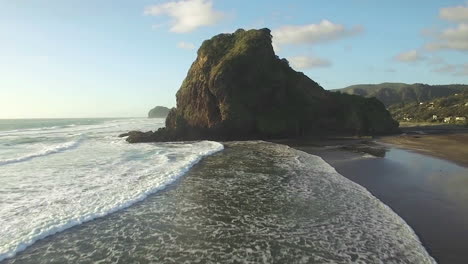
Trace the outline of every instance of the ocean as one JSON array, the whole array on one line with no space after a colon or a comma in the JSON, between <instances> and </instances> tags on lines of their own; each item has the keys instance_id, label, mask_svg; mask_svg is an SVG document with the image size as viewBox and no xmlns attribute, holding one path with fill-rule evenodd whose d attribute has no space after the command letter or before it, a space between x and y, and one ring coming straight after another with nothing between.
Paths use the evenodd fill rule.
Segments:
<instances>
[{"instance_id":1,"label":"ocean","mask_svg":"<svg viewBox=\"0 0 468 264\"><path fill-rule=\"evenodd\" d=\"M400 217L361 186L345 178L319 157L281 145L260 141L219 143L210 141L193 142L128 144L119 134L131 130L154 130L165 125L163 119L134 118L130 119L70 119L0 120L0 263L7 263L434 263L414 232Z\"/></svg>"}]
</instances>

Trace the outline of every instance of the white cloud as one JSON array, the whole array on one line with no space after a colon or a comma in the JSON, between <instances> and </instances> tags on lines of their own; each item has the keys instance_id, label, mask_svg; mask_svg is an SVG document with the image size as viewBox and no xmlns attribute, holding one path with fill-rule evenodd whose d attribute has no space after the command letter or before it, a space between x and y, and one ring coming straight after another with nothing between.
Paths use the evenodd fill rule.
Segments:
<instances>
[{"instance_id":1,"label":"white cloud","mask_svg":"<svg viewBox=\"0 0 468 264\"><path fill-rule=\"evenodd\" d=\"M193 43L187 42L182 42L184 41L177 43L177 47L182 49L191 50L195 49L195 45Z\"/></svg>"},{"instance_id":2,"label":"white cloud","mask_svg":"<svg viewBox=\"0 0 468 264\"><path fill-rule=\"evenodd\" d=\"M468 23L460 23L457 27L453 28L449 28L441 32L436 36L437 40L434 42L429 43L425 46L429 50L450 49L464 51L468 51Z\"/></svg>"},{"instance_id":3,"label":"white cloud","mask_svg":"<svg viewBox=\"0 0 468 264\"><path fill-rule=\"evenodd\" d=\"M434 69L432 70L433 72L446 73L455 73L457 70L457 65L450 64L446 64L442 66Z\"/></svg>"},{"instance_id":4,"label":"white cloud","mask_svg":"<svg viewBox=\"0 0 468 264\"><path fill-rule=\"evenodd\" d=\"M430 51L435 51L443 49L455 50L462 51L468 51L468 3L464 6L460 5L460 6L441 8L439 12L439 17L448 21L457 23L456 27L446 28L445 30L432 32L428 36L433 38L432 41L425 45L425 48Z\"/></svg>"},{"instance_id":5,"label":"white cloud","mask_svg":"<svg viewBox=\"0 0 468 264\"><path fill-rule=\"evenodd\" d=\"M288 60L293 67L301 70L314 68L321 67L327 67L331 66L331 62L325 59L315 57L307 56L294 56L296 57L292 57L288 58Z\"/></svg>"},{"instance_id":6,"label":"white cloud","mask_svg":"<svg viewBox=\"0 0 468 264\"><path fill-rule=\"evenodd\" d=\"M455 73L455 75L460 76L468 76L468 63L463 64L465 65L460 65L460 67L459 71Z\"/></svg>"},{"instance_id":7,"label":"white cloud","mask_svg":"<svg viewBox=\"0 0 468 264\"><path fill-rule=\"evenodd\" d=\"M190 32L200 27L205 26L213 25L222 20L225 16L225 14L219 11L213 9L213 0L181 0L179 1L173 1L155 5L145 8L144 13L146 15L159 16L164 15L172 18L170 29L171 32L182 33Z\"/></svg>"},{"instance_id":8,"label":"white cloud","mask_svg":"<svg viewBox=\"0 0 468 264\"><path fill-rule=\"evenodd\" d=\"M428 60L428 64L431 65L439 65L446 64L446 62L444 58L438 56L434 56L432 57Z\"/></svg>"},{"instance_id":9,"label":"white cloud","mask_svg":"<svg viewBox=\"0 0 468 264\"><path fill-rule=\"evenodd\" d=\"M462 64L446 64L446 63L436 68L432 69L433 72L450 74L454 76L468 76L468 63Z\"/></svg>"},{"instance_id":10,"label":"white cloud","mask_svg":"<svg viewBox=\"0 0 468 264\"><path fill-rule=\"evenodd\" d=\"M281 50L281 48L276 44L275 43L273 40L272 44L273 50L276 52L274 53L279 53Z\"/></svg>"},{"instance_id":11,"label":"white cloud","mask_svg":"<svg viewBox=\"0 0 468 264\"><path fill-rule=\"evenodd\" d=\"M158 23L160 24L155 24L150 27L154 30L157 30L163 27L164 25L165 27L165 23Z\"/></svg>"},{"instance_id":12,"label":"white cloud","mask_svg":"<svg viewBox=\"0 0 468 264\"><path fill-rule=\"evenodd\" d=\"M440 50L445 50L468 51L468 1L465 6L457 6L441 8L439 11L439 18L455 23L451 26L442 30L435 28L427 28L422 31L422 35L430 39L424 46L425 50L434 52ZM468 64L455 64L447 62L445 59L436 55L431 55L427 60L427 64L431 67L433 72L448 74L455 76L468 76ZM395 56L396 60L404 62L413 62L426 59L425 57L421 56L420 51L412 50L413 51L404 52Z\"/></svg>"},{"instance_id":13,"label":"white cloud","mask_svg":"<svg viewBox=\"0 0 468 264\"><path fill-rule=\"evenodd\" d=\"M272 31L273 39L276 45L299 44L313 44L331 41L346 37L355 35L362 32L363 28L359 26L352 28L347 28L340 24L336 24L327 20L323 20L318 24L310 24L298 26L283 26Z\"/></svg>"},{"instance_id":14,"label":"white cloud","mask_svg":"<svg viewBox=\"0 0 468 264\"><path fill-rule=\"evenodd\" d=\"M419 61L424 59L424 57L416 50L409 50L411 51L403 52L395 56L394 59L401 62L414 62Z\"/></svg>"},{"instance_id":15,"label":"white cloud","mask_svg":"<svg viewBox=\"0 0 468 264\"><path fill-rule=\"evenodd\" d=\"M440 9L439 13L439 17L446 20L454 22L468 22L468 4L465 6L461 6L449 7Z\"/></svg>"}]
</instances>

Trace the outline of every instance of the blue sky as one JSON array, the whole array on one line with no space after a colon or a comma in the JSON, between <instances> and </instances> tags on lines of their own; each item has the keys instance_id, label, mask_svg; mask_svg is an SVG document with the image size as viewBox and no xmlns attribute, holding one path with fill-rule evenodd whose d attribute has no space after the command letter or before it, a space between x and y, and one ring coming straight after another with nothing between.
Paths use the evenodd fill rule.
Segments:
<instances>
[{"instance_id":1,"label":"blue sky","mask_svg":"<svg viewBox=\"0 0 468 264\"><path fill-rule=\"evenodd\" d=\"M424 83L433 84L468 83L468 2L451 0L397 1L353 0L346 1L328 0L281 1L179 0L125 0L47 0L0 0L0 118L79 117L112 117L145 116L149 109L157 105L175 106L175 95L196 55L196 50L202 41L219 33L232 32L238 28L270 28L274 37L275 48L280 57L286 57L297 70L302 71L327 89L341 88L352 84L389 82Z\"/></svg>"}]
</instances>

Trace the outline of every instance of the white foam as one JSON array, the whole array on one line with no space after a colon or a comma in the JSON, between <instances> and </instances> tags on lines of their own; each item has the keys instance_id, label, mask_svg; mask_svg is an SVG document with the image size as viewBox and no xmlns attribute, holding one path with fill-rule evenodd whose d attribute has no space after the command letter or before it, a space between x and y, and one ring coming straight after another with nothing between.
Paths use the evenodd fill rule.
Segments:
<instances>
[{"instance_id":1,"label":"white foam","mask_svg":"<svg viewBox=\"0 0 468 264\"><path fill-rule=\"evenodd\" d=\"M205 156L223 150L223 144L207 141L187 143L129 144L116 136L121 132L139 128L145 129L155 127L154 120L144 120L123 120L107 122L89 132L94 134L84 134L86 140L80 139L52 145L37 152L16 158L0 160L0 165L9 165L0 167L0 261L13 256L38 240L71 227L96 218L104 216L127 207L164 188L178 179ZM75 128L82 129L79 125ZM62 155L50 155L60 153Z\"/></svg>"},{"instance_id":2,"label":"white foam","mask_svg":"<svg viewBox=\"0 0 468 264\"><path fill-rule=\"evenodd\" d=\"M412 252L404 252L412 255L420 261L424 260L424 263L436 263L423 246L413 229L399 216L388 206L373 195L364 187L352 181L338 173L336 169L322 159L321 157L313 155L285 146L277 146L283 153L295 153L296 157L284 161L279 165L290 171L293 167L295 172L299 171L305 175L309 175L315 180L320 180L314 184L323 190L320 192L329 193L333 190L342 190L338 192L341 197L335 196L326 206L332 208L336 202L348 210L345 214L345 221L355 220L361 218L365 215L370 218L361 226L361 230L354 230L353 233L370 233L376 237L384 237L390 241L397 241L402 245L393 245L402 247L398 250L406 250L410 247ZM388 254L395 249L391 248L383 248Z\"/></svg>"},{"instance_id":3,"label":"white foam","mask_svg":"<svg viewBox=\"0 0 468 264\"><path fill-rule=\"evenodd\" d=\"M63 152L69 150L71 150L79 146L79 145L83 139L84 138L80 138L74 141L72 141L60 144L49 146L44 147L43 149L39 151L34 153L30 153L20 157L9 159L0 160L0 166L27 161L28 161L35 158L42 157L49 155Z\"/></svg>"}]
</instances>

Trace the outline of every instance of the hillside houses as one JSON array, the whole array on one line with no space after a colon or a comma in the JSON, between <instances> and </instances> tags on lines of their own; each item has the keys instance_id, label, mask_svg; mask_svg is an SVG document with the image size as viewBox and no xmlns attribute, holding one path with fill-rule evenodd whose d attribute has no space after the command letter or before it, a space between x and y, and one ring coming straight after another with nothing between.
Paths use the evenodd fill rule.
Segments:
<instances>
[{"instance_id":1,"label":"hillside houses","mask_svg":"<svg viewBox=\"0 0 468 264\"><path fill-rule=\"evenodd\" d=\"M445 117L443 120L444 123L466 123L467 119L467 117L463 116L457 116L453 117L452 116L448 117Z\"/></svg>"},{"instance_id":2,"label":"hillside houses","mask_svg":"<svg viewBox=\"0 0 468 264\"><path fill-rule=\"evenodd\" d=\"M437 122L449 124L468 124L467 120L468 116L468 91L451 96L439 98L431 101L423 102L420 101L408 104L402 104L390 107L389 110L392 114L392 115L396 120L408 122Z\"/></svg>"}]
</instances>

